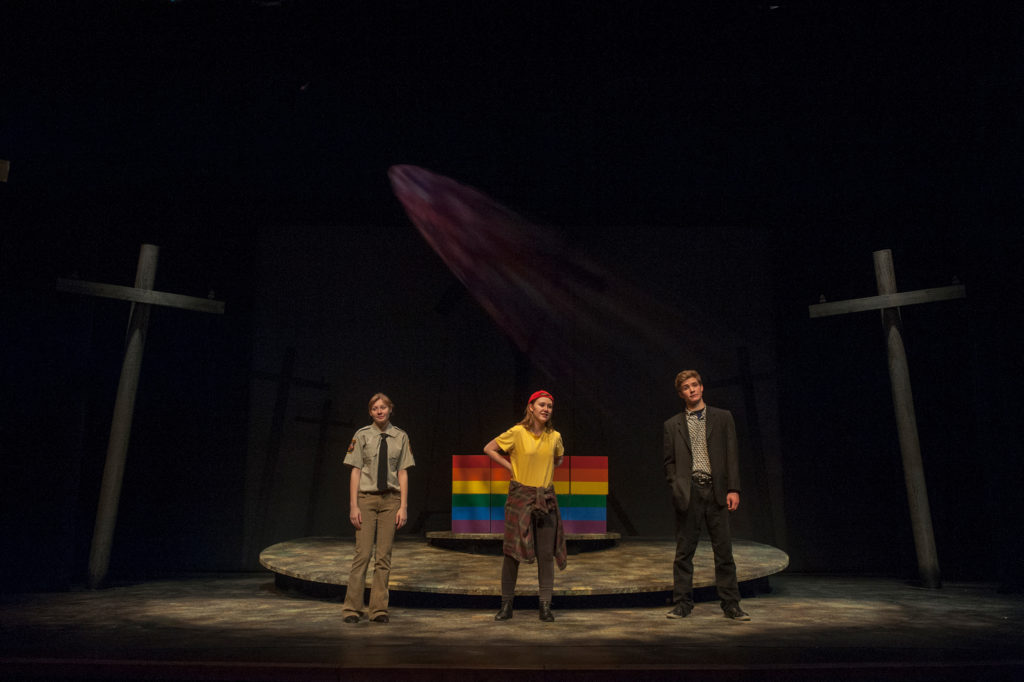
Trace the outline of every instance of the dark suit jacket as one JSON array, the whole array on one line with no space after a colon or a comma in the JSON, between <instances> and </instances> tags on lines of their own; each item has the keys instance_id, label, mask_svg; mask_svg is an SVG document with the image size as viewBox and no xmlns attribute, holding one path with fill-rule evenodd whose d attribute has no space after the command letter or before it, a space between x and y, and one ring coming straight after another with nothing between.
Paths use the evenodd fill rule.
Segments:
<instances>
[{"instance_id":1,"label":"dark suit jacket","mask_svg":"<svg viewBox=\"0 0 1024 682\"><path fill-rule=\"evenodd\" d=\"M733 416L730 411L706 406L706 430L709 458L711 463L715 501L725 507L727 493L731 491L739 492L741 488L739 475L737 438ZM685 413L681 412L664 422L663 460L667 482L670 486L675 506L681 511L688 509L691 489L692 453Z\"/></svg>"}]
</instances>

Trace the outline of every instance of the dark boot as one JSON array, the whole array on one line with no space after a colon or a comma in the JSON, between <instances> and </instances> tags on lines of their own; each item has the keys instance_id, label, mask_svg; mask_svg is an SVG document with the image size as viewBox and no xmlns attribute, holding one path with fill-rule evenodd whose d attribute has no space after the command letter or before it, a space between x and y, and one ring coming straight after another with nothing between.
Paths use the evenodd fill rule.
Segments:
<instances>
[{"instance_id":1,"label":"dark boot","mask_svg":"<svg viewBox=\"0 0 1024 682\"><path fill-rule=\"evenodd\" d=\"M509 619L513 616L513 600L502 600L500 609L494 618L497 621L501 621Z\"/></svg>"},{"instance_id":2,"label":"dark boot","mask_svg":"<svg viewBox=\"0 0 1024 682\"><path fill-rule=\"evenodd\" d=\"M540 601L539 608L539 620L546 622L553 622L555 618L551 610L551 605L550 601Z\"/></svg>"}]
</instances>

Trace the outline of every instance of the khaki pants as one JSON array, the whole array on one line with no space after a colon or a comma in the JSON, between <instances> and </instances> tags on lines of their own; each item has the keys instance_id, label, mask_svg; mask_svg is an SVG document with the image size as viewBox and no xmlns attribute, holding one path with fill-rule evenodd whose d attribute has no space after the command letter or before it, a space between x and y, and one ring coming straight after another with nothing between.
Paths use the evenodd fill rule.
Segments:
<instances>
[{"instance_id":1,"label":"khaki pants","mask_svg":"<svg viewBox=\"0 0 1024 682\"><path fill-rule=\"evenodd\" d=\"M376 544L375 558L369 605L369 618L388 613L388 584L394 535L396 530L396 517L401 501L401 494L396 491L379 494L359 492L357 502L362 518L362 528L356 531L356 547L348 580L343 610L344 615L361 615L364 609L364 591L369 560Z\"/></svg>"}]
</instances>

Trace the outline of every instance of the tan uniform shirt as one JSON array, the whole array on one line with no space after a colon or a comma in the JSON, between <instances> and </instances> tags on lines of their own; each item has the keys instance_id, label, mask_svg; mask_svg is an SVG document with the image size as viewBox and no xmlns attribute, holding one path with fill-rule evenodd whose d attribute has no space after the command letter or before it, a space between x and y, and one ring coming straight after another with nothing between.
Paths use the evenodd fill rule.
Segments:
<instances>
[{"instance_id":1,"label":"tan uniform shirt","mask_svg":"<svg viewBox=\"0 0 1024 682\"><path fill-rule=\"evenodd\" d=\"M382 431L372 424L360 429L356 432L348 448L344 463L361 470L359 488L360 492L374 492L378 490L377 479L379 444ZM400 491L397 472L415 465L407 434L401 429L390 424L383 433L387 435L388 457L388 488L394 491Z\"/></svg>"}]
</instances>

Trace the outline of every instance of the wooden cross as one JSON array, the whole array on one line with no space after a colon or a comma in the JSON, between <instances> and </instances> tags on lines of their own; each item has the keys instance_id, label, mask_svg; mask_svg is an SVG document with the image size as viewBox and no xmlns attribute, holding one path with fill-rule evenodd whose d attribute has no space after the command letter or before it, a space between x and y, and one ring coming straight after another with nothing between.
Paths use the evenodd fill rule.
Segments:
<instances>
[{"instance_id":1,"label":"wooden cross","mask_svg":"<svg viewBox=\"0 0 1024 682\"><path fill-rule=\"evenodd\" d=\"M814 318L870 310L880 310L887 339L889 372L912 525L920 577L924 586L934 588L941 587L940 574L921 455L906 355L900 330L900 306L961 298L966 298L965 286L959 285L897 293L891 250L886 249L872 253L879 296L809 305L810 318Z\"/></svg>"},{"instance_id":2,"label":"wooden cross","mask_svg":"<svg viewBox=\"0 0 1024 682\"><path fill-rule=\"evenodd\" d=\"M59 278L56 286L59 291L132 301L125 353L117 391L89 560L89 583L92 588L99 587L107 574L127 451L151 305L161 305L209 313L223 314L225 302L161 292L153 290L158 259L159 247L145 243L141 246L134 288Z\"/></svg>"},{"instance_id":3,"label":"wooden cross","mask_svg":"<svg viewBox=\"0 0 1024 682\"><path fill-rule=\"evenodd\" d=\"M328 398L323 402L321 414L319 418L296 416L294 421L302 423L316 424L320 425L318 442L313 469L313 475L310 490L305 531L306 536L312 535L316 513L319 503L319 494L323 477L323 471L327 457L327 451L331 427L345 427L352 428L356 426L351 422L331 418L332 408L332 400Z\"/></svg>"},{"instance_id":4,"label":"wooden cross","mask_svg":"<svg viewBox=\"0 0 1024 682\"><path fill-rule=\"evenodd\" d=\"M243 562L248 562L255 551L255 544L264 538L270 506L271 496L277 472L291 385L329 391L331 387L327 382L312 380L293 376L296 356L296 348L290 346L286 348L281 371L277 374L261 371L252 372L254 378L277 381L275 406L272 415L268 440L257 494L254 526L246 525L243 543Z\"/></svg>"}]
</instances>

